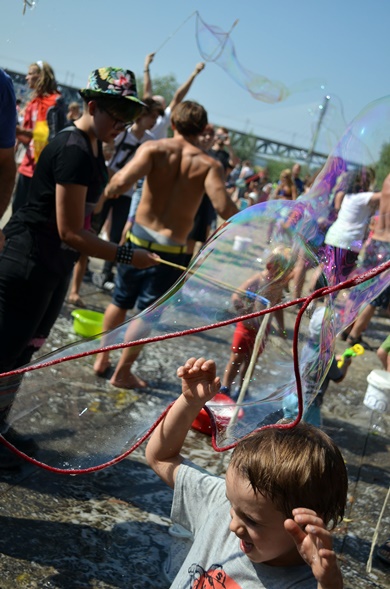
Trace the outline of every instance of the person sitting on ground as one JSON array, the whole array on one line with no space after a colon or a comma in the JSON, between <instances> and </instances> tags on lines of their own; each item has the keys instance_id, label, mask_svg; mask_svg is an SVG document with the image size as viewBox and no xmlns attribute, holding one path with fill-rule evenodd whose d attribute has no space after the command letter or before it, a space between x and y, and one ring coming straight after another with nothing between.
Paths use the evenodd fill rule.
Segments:
<instances>
[{"instance_id":1,"label":"person sitting on ground","mask_svg":"<svg viewBox=\"0 0 390 589\"><path fill-rule=\"evenodd\" d=\"M343 580L332 545L332 536L328 528L334 528L343 517L347 496L348 480L344 459L334 442L322 431L308 424L300 423L293 428L284 426L263 429L250 435L239 442L233 452L225 479L212 475L185 459L180 453L187 434L194 420L207 401L211 400L220 388L220 380L216 375L215 361L191 358L176 372L182 380L182 393L153 432L146 449L146 461L162 480L174 490L171 519L193 533L194 542L170 589L206 586L261 588L269 587L311 589L343 589Z\"/></svg>"},{"instance_id":2,"label":"person sitting on ground","mask_svg":"<svg viewBox=\"0 0 390 589\"><path fill-rule=\"evenodd\" d=\"M205 68L205 63L201 62L197 64L194 71L189 77L176 91L169 105L167 107L165 98L160 95L153 95L152 84L149 67L155 57L155 53L151 53L146 56L144 66L143 93L143 99L152 98L160 104L164 112L162 114L157 120L151 131L156 139L167 138L170 125L171 115L175 107L183 101L198 74Z\"/></svg>"},{"instance_id":3,"label":"person sitting on ground","mask_svg":"<svg viewBox=\"0 0 390 589\"><path fill-rule=\"evenodd\" d=\"M185 261L186 243L205 190L214 208L222 218L227 219L238 211L226 192L222 166L198 146L199 136L207 124L207 113L201 105L190 100L177 105L172 114L171 124L174 131L174 138L147 142L138 149L133 159L112 177L106 189L106 196L123 193L139 179L145 176L141 200L137 209L135 221L127 239L136 247L146 247L174 265L184 266ZM106 309L102 331L112 330L125 321L127 311L136 305L141 312L166 293L183 272L175 267L162 265L140 272L129 272L127 266L118 264L112 302ZM143 346L125 348L110 381L112 385L122 388L146 387L146 382L133 373L131 369ZM146 319L140 317L130 323L125 337L127 341L134 341L147 336L151 328ZM97 356L94 366L96 374L105 377L110 367L109 352L103 352Z\"/></svg>"},{"instance_id":4,"label":"person sitting on ground","mask_svg":"<svg viewBox=\"0 0 390 589\"><path fill-rule=\"evenodd\" d=\"M240 286L237 293L232 294L232 302L236 312L241 315L253 313L267 307L267 302L271 307L281 302L285 288L289 281L292 268L291 251L287 248L277 246L266 259L266 266L263 271L257 272ZM257 335L265 316L259 317L238 322L235 329L231 346L231 353L224 372L221 393L230 394L232 384L236 383L239 389L249 365L254 348ZM286 338L283 310L279 309L274 311L274 315L277 322L280 336ZM258 351L259 356L264 349L267 337L270 331L270 323L268 325Z\"/></svg>"}]
</instances>

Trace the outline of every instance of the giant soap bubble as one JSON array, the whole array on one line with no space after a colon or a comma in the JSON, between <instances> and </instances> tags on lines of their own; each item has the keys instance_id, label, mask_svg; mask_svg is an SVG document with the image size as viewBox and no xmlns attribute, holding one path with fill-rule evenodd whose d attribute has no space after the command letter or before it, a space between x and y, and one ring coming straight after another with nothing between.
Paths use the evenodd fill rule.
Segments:
<instances>
[{"instance_id":1,"label":"giant soap bubble","mask_svg":"<svg viewBox=\"0 0 390 589\"><path fill-rule=\"evenodd\" d=\"M215 63L219 66L241 87L249 92L254 99L264 102L273 104L287 99L292 93L305 91L319 86L319 81L307 80L288 87L283 82L276 80L272 80L264 75L253 72L242 65L237 56L235 46L231 38L231 32L237 24L238 20L235 21L229 31L224 31L218 26L208 24L203 20L198 12L196 12L196 39L198 48L202 58L206 61Z\"/></svg>"},{"instance_id":2,"label":"giant soap bubble","mask_svg":"<svg viewBox=\"0 0 390 589\"><path fill-rule=\"evenodd\" d=\"M308 194L294 202L271 201L247 208L219 228L171 290L155 304L116 330L90 340L79 341L36 361L21 371L0 377L0 409L9 406L8 423L17 430L33 437L38 446L35 463L57 471L74 473L100 469L123 458L145 439L163 414L180 393L180 382L175 376L177 367L194 355L215 358L221 377L229 358L233 333L238 318L256 321L262 353L251 358L250 372L235 376L233 386L238 387L240 404L227 419L219 405L210 402L207 409L212 418L214 430L214 447L221 449L231 447L242 437L259 427L276 427L280 418L287 414L297 422L315 394L314 381L318 387L325 376L333 354L335 337L340 330L354 320L362 306L380 294L390 282L390 262L380 254L358 264L341 290L338 263L333 251L323 244L332 209L332 199L341 175L353 167L376 165L382 145L390 138L390 97L374 103L362 112L347 130ZM149 382L145 390L125 390L116 388L94 374L92 367L97 353L103 346L111 348L111 363L117 362L123 347L144 344L134 370ZM309 273L318 269L318 289L312 297L292 301L290 292L283 287L281 305L272 302L273 293L287 277L298 261L303 261ZM282 251L288 260L268 282L255 291L247 292L243 287L246 281L260 272L266 273L271 258ZM325 308L314 338L311 317L317 307ZM283 308L287 339L279 335L277 318ZM232 305L233 298L242 302L241 307ZM363 277L363 272L380 268Z\"/></svg>"}]
</instances>

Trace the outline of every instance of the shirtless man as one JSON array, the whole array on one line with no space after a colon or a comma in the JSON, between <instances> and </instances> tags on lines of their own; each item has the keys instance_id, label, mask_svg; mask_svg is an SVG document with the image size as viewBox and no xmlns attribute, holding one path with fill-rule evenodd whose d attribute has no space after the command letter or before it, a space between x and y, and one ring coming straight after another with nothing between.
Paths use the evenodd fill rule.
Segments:
<instances>
[{"instance_id":1,"label":"shirtless man","mask_svg":"<svg viewBox=\"0 0 390 589\"><path fill-rule=\"evenodd\" d=\"M137 210L135 222L128 237L133 246L147 248L169 261L182 266L185 259L186 241L204 193L206 191L218 214L226 220L237 212L237 208L226 193L223 166L198 147L198 137L207 123L207 113L201 105L191 101L185 101L176 106L172 114L171 122L174 133L173 138L147 142L139 148L133 160L113 176L106 189L106 196L120 195L139 179L145 176L141 200ZM152 304L170 288L182 273L175 268L159 265L149 272L128 272L125 265L119 264L113 298L105 313L103 331L111 330L124 322L127 310L133 308L136 302L139 310L143 310ZM146 387L146 382L131 372L131 367L140 352L140 347L124 349L110 383L122 388ZM126 341L132 341L148 335L150 328L140 319L130 324L126 334ZM94 370L99 375L105 376L110 365L108 352L102 352L96 359Z\"/></svg>"}]
</instances>

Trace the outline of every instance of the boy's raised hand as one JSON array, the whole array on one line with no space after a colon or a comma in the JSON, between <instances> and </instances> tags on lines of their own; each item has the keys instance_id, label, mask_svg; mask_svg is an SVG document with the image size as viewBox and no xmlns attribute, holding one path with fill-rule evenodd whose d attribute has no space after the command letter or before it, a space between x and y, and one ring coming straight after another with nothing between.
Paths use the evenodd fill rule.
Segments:
<instances>
[{"instance_id":1,"label":"boy's raised hand","mask_svg":"<svg viewBox=\"0 0 390 589\"><path fill-rule=\"evenodd\" d=\"M202 401L202 405L215 396L220 391L220 378L216 376L216 366L214 361L203 358L189 358L183 366L179 367L177 371L177 376L182 379L182 391L183 395L188 402L197 401Z\"/></svg>"},{"instance_id":2,"label":"boy's raised hand","mask_svg":"<svg viewBox=\"0 0 390 589\"><path fill-rule=\"evenodd\" d=\"M342 577L333 548L331 533L326 529L324 523L320 517L318 517L315 511L305 508L297 508L292 511L294 519L287 519L284 523L285 528L293 538L296 544L298 551L303 559L312 569L313 574L317 580L319 589L343 589L343 584Z\"/></svg>"}]
</instances>

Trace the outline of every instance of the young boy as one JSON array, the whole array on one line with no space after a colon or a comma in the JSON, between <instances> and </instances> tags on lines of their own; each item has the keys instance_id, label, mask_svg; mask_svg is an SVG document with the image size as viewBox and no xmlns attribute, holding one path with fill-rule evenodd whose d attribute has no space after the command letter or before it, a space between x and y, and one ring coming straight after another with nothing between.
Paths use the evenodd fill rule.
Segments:
<instances>
[{"instance_id":1,"label":"young boy","mask_svg":"<svg viewBox=\"0 0 390 589\"><path fill-rule=\"evenodd\" d=\"M186 435L199 411L219 390L220 384L214 361L191 358L176 372L182 380L182 393L153 433L146 450L146 455L149 465L174 491L172 519L192 532L195 541L170 589L224 588L229 589L273 588L284 589L342 589L343 581L332 546L331 534L325 527L331 522L333 526L343 517L347 491L347 474L341 453L325 433L303 422L290 429L267 429L254 433L237 444L226 474L226 480L209 474L183 458L180 454Z\"/></svg>"},{"instance_id":2,"label":"young boy","mask_svg":"<svg viewBox=\"0 0 390 589\"><path fill-rule=\"evenodd\" d=\"M292 264L291 251L287 248L278 245L268 257L263 271L257 272L241 285L238 293L232 294L232 303L236 311L242 315L252 313L266 307L267 300L273 306L281 302L284 288L286 287L291 276ZM231 353L223 374L221 393L230 394L231 387L234 382L239 386L242 381L249 366L259 328L265 316L238 322L235 329L231 346ZM284 322L283 310L276 310L274 313L281 337L286 337ZM258 353L260 355L264 349L265 343L270 330L269 324L265 331Z\"/></svg>"}]
</instances>

